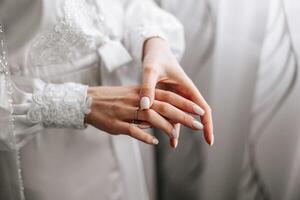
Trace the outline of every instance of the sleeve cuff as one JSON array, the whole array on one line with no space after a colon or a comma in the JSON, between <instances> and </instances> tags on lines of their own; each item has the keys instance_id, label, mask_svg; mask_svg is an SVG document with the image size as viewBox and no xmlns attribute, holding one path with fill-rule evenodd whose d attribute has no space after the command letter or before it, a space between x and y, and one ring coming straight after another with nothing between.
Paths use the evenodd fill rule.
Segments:
<instances>
[{"instance_id":1,"label":"sleeve cuff","mask_svg":"<svg viewBox=\"0 0 300 200\"><path fill-rule=\"evenodd\" d=\"M33 93L31 105L27 113L27 119L30 123L35 124L41 124L46 127L50 127L73 128L82 129L86 127L84 121L85 115L89 113L91 104L91 98L87 98L87 90L88 86L83 85L75 83L66 83L64 84L46 84L44 88Z\"/></svg>"}]
</instances>

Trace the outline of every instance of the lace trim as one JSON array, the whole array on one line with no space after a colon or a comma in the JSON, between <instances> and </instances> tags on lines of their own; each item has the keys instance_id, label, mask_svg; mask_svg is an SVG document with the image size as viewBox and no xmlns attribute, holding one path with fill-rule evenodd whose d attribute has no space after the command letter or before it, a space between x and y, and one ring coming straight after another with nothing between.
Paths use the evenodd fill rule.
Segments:
<instances>
[{"instance_id":1,"label":"lace trim","mask_svg":"<svg viewBox=\"0 0 300 200\"><path fill-rule=\"evenodd\" d=\"M109 34L104 22L104 17L101 10L94 1L76 0L66 0L61 4L62 15L54 26L44 33L37 37L30 48L28 59L28 66L35 67L39 67L70 62L84 55L86 55L96 50L96 46L103 43L108 35Z\"/></svg>"},{"instance_id":2,"label":"lace trim","mask_svg":"<svg viewBox=\"0 0 300 200\"><path fill-rule=\"evenodd\" d=\"M91 37L83 34L77 27L63 21L61 21L54 26L53 30L41 36L35 41L31 47L29 54L28 61L28 66L33 66L38 67L50 65L55 64L60 64L71 61L75 59L81 55L85 55L92 51L95 47Z\"/></svg>"},{"instance_id":3,"label":"lace trim","mask_svg":"<svg viewBox=\"0 0 300 200\"><path fill-rule=\"evenodd\" d=\"M35 124L40 123L47 127L70 127L82 129L86 127L84 121L85 115L89 113L92 101L90 97L86 97L87 86L79 84L73 83L67 83L63 84L47 84L42 91L37 91L33 94L32 99L32 104L27 114L28 121Z\"/></svg>"}]
</instances>

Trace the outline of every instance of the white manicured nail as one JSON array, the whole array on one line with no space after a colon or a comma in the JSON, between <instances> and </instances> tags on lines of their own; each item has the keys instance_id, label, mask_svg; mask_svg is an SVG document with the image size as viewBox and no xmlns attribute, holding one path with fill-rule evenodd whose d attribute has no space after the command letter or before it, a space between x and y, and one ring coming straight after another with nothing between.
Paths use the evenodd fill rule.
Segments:
<instances>
[{"instance_id":1,"label":"white manicured nail","mask_svg":"<svg viewBox=\"0 0 300 200\"><path fill-rule=\"evenodd\" d=\"M194 120L193 122L193 126L197 129L200 130L204 129L203 128L202 122L201 124L199 121Z\"/></svg>"},{"instance_id":2,"label":"white manicured nail","mask_svg":"<svg viewBox=\"0 0 300 200\"><path fill-rule=\"evenodd\" d=\"M147 129L151 128L151 125L141 124L139 124L138 127L142 129Z\"/></svg>"},{"instance_id":3,"label":"white manicured nail","mask_svg":"<svg viewBox=\"0 0 300 200\"><path fill-rule=\"evenodd\" d=\"M159 143L158 139L154 138L153 138L152 142L155 146L156 145Z\"/></svg>"},{"instance_id":4,"label":"white manicured nail","mask_svg":"<svg viewBox=\"0 0 300 200\"><path fill-rule=\"evenodd\" d=\"M149 109L150 107L150 98L148 97L142 97L140 101L140 109L145 110L145 109Z\"/></svg>"},{"instance_id":5,"label":"white manicured nail","mask_svg":"<svg viewBox=\"0 0 300 200\"><path fill-rule=\"evenodd\" d=\"M206 113L205 112L200 106L196 105L194 105L193 108L194 112L199 115L202 116Z\"/></svg>"},{"instance_id":6,"label":"white manicured nail","mask_svg":"<svg viewBox=\"0 0 300 200\"><path fill-rule=\"evenodd\" d=\"M214 142L214 134L212 134L211 141L210 147L211 146L213 146Z\"/></svg>"},{"instance_id":7,"label":"white manicured nail","mask_svg":"<svg viewBox=\"0 0 300 200\"><path fill-rule=\"evenodd\" d=\"M174 142L174 148L177 148L178 144L178 139L175 139Z\"/></svg>"},{"instance_id":8,"label":"white manicured nail","mask_svg":"<svg viewBox=\"0 0 300 200\"><path fill-rule=\"evenodd\" d=\"M177 139L178 137L178 133L175 128L173 128L171 133L172 137L173 138Z\"/></svg>"}]
</instances>

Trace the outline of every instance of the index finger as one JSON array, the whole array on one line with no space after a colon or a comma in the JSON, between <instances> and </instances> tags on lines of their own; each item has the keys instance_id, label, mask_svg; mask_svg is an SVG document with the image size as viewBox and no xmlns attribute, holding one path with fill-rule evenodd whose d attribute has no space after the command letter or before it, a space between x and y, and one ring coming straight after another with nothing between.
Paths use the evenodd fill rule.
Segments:
<instances>
[{"instance_id":1,"label":"index finger","mask_svg":"<svg viewBox=\"0 0 300 200\"><path fill-rule=\"evenodd\" d=\"M140 107L142 110L150 108L153 102L155 93L155 89L158 77L158 75L155 69L150 67L145 66L143 72L143 77L141 89L140 94L141 99L140 100Z\"/></svg>"}]
</instances>

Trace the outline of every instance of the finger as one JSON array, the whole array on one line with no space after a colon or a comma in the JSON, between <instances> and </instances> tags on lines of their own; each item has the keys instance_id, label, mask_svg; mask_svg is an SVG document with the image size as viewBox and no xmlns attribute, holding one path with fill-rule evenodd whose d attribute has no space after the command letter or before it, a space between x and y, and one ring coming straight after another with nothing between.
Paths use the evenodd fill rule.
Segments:
<instances>
[{"instance_id":1,"label":"finger","mask_svg":"<svg viewBox=\"0 0 300 200\"><path fill-rule=\"evenodd\" d=\"M116 123L115 126L119 127L120 131L130 136L147 144L157 145L160 142L155 137L148 133L142 130L138 127L136 125L125 122L120 121Z\"/></svg>"},{"instance_id":2,"label":"finger","mask_svg":"<svg viewBox=\"0 0 300 200\"><path fill-rule=\"evenodd\" d=\"M140 94L140 107L142 110L150 108L154 99L155 91L156 84L158 79L158 74L154 68L150 66L151 67L144 67L143 74L143 79Z\"/></svg>"},{"instance_id":3,"label":"finger","mask_svg":"<svg viewBox=\"0 0 300 200\"><path fill-rule=\"evenodd\" d=\"M154 127L162 130L171 138L176 138L178 137L176 132L172 124L152 109L148 109L150 110L140 110L139 113L139 120L145 121L149 123Z\"/></svg>"},{"instance_id":4,"label":"finger","mask_svg":"<svg viewBox=\"0 0 300 200\"><path fill-rule=\"evenodd\" d=\"M174 127L177 133L178 137L179 138L171 138L170 140L170 144L173 148L177 148L179 139L180 131L180 127L182 126L178 123L173 125L175 126Z\"/></svg>"},{"instance_id":5,"label":"finger","mask_svg":"<svg viewBox=\"0 0 300 200\"><path fill-rule=\"evenodd\" d=\"M212 115L210 106L207 103L191 80L186 76L180 80L181 84L177 86L177 89L178 93L194 102L201 107L205 111L204 115L200 117L201 121L204 126L204 137L208 144L212 146L214 142L213 127Z\"/></svg>"},{"instance_id":6,"label":"finger","mask_svg":"<svg viewBox=\"0 0 300 200\"><path fill-rule=\"evenodd\" d=\"M215 143L214 142L213 125L211 111L209 111L207 115L205 115L202 117L201 118L202 123L204 124L204 130L203 128L204 133L204 136L209 145L211 146Z\"/></svg>"},{"instance_id":7,"label":"finger","mask_svg":"<svg viewBox=\"0 0 300 200\"><path fill-rule=\"evenodd\" d=\"M152 127L151 124L150 124L146 122L141 122L136 125L141 129L148 129Z\"/></svg>"},{"instance_id":8,"label":"finger","mask_svg":"<svg viewBox=\"0 0 300 200\"><path fill-rule=\"evenodd\" d=\"M181 110L186 112L198 115L203 116L205 112L202 108L190 100L183 97L173 92L168 91L164 90L156 89L155 94L155 99L161 101L167 102L172 105L175 106Z\"/></svg>"},{"instance_id":9,"label":"finger","mask_svg":"<svg viewBox=\"0 0 300 200\"><path fill-rule=\"evenodd\" d=\"M154 102L151 108L161 115L170 120L176 123L179 123L195 130L201 130L203 129L203 125L198 121L196 120L190 115L177 108L170 104L165 102L154 100Z\"/></svg>"},{"instance_id":10,"label":"finger","mask_svg":"<svg viewBox=\"0 0 300 200\"><path fill-rule=\"evenodd\" d=\"M146 110L139 110L139 108L135 107L122 107L122 109L118 109L117 114L118 112L118 118L122 120L124 120L128 122L137 122L141 123L145 125L149 125L162 130L169 135L170 138L176 136L174 128L170 122L153 110L152 109Z\"/></svg>"},{"instance_id":11,"label":"finger","mask_svg":"<svg viewBox=\"0 0 300 200\"><path fill-rule=\"evenodd\" d=\"M138 117L139 112L138 114L139 107L125 106L120 106L119 108L119 106L115 108L114 113L116 113L116 114L118 118L119 119L123 121L131 122L135 121L139 121L139 115Z\"/></svg>"},{"instance_id":12,"label":"finger","mask_svg":"<svg viewBox=\"0 0 300 200\"><path fill-rule=\"evenodd\" d=\"M181 124L178 123L174 125L176 131L178 136L178 140L179 139L181 127Z\"/></svg>"}]
</instances>

